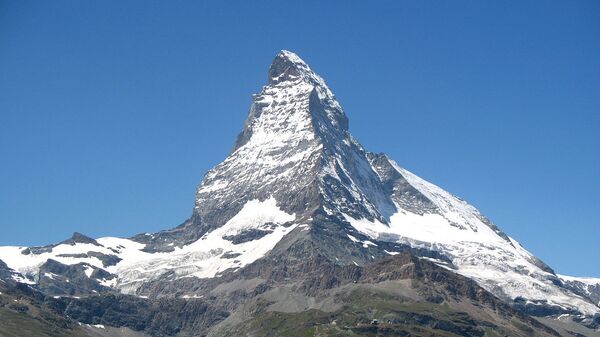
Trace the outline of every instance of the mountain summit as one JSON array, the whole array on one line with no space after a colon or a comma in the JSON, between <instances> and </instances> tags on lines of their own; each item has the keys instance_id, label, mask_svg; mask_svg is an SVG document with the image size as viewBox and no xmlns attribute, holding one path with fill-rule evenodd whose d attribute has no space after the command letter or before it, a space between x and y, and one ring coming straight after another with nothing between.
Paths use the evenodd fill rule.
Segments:
<instances>
[{"instance_id":1,"label":"mountain summit","mask_svg":"<svg viewBox=\"0 0 600 337\"><path fill-rule=\"evenodd\" d=\"M297 55L283 50L276 56L269 71L269 84L258 94L253 96L253 102L243 129L239 136L233 151L223 162L208 172L197 193L193 222L203 228L203 232L222 226L249 201L274 198L281 209L290 214L296 214L297 219L307 220L317 211L327 211L365 217L383 221L395 211L395 206L381 184L377 173L372 169L365 151L348 133L348 120L342 108L322 78L312 71Z\"/></svg>"},{"instance_id":2,"label":"mountain summit","mask_svg":"<svg viewBox=\"0 0 600 337\"><path fill-rule=\"evenodd\" d=\"M159 297L174 293L188 298L208 296L206 291L220 282L237 282L261 279L288 280L324 264L336 268L364 268L390 257L408 253L439 268L474 280L477 284L520 311L540 316L568 314L591 326L599 322L596 290L585 294L585 284L571 278L568 283L502 231L473 206L401 167L384 154L367 152L350 134L348 119L337 99L322 78L294 53L283 50L277 54L268 71L268 84L253 96L248 116L231 152L226 159L208 172L198 188L192 216L179 227L153 234L145 233L129 239L111 238L66 241L60 244L41 247L0 247L0 259L16 273L19 281L35 285L50 295L59 296L115 291L142 296ZM86 286L74 287L69 278L74 274Z\"/></svg>"}]
</instances>

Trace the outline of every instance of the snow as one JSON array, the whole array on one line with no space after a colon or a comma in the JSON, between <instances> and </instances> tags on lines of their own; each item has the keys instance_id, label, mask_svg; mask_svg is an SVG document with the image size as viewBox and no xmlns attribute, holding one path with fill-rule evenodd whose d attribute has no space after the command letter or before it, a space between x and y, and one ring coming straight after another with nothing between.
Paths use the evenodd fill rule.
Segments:
<instances>
[{"instance_id":1,"label":"snow","mask_svg":"<svg viewBox=\"0 0 600 337\"><path fill-rule=\"evenodd\" d=\"M22 274L37 273L37 269L50 258L67 265L70 265L84 262L100 268L103 266L102 261L95 257L87 258L79 258L60 256L67 254L77 254L86 253L89 251L96 251L108 254L115 254L107 249L103 249L93 244L81 243L76 243L75 245L63 244L54 247L51 252L43 253L38 255L34 254L25 255L20 252L25 248L21 247L8 246L0 247L0 258L12 269Z\"/></svg>"},{"instance_id":2,"label":"snow","mask_svg":"<svg viewBox=\"0 0 600 337\"><path fill-rule=\"evenodd\" d=\"M116 287L118 279L116 278L114 278L109 280L103 279L98 280L99 284L100 284L103 286L111 288L112 287Z\"/></svg>"},{"instance_id":3,"label":"snow","mask_svg":"<svg viewBox=\"0 0 600 337\"><path fill-rule=\"evenodd\" d=\"M183 295L179 298L186 299L200 299L204 297L203 295L199 295L194 294L190 295Z\"/></svg>"},{"instance_id":4,"label":"snow","mask_svg":"<svg viewBox=\"0 0 600 337\"><path fill-rule=\"evenodd\" d=\"M375 240L406 244L416 247L438 251L450 258L458 273L473 279L483 287L501 297L513 299L519 296L524 296L530 300L543 300L567 308L575 308L588 315L600 312L600 308L562 288L555 286L550 280L555 276L534 265L534 257L514 239L502 237L489 225L483 222L483 217L473 206L402 168L390 160L394 168L414 187L434 203L439 212L416 214L409 211L396 204L397 212L391 215L387 224L376 220L356 219L344 213L345 219L358 231ZM447 263L440 260L428 259L447 269Z\"/></svg>"},{"instance_id":5,"label":"snow","mask_svg":"<svg viewBox=\"0 0 600 337\"><path fill-rule=\"evenodd\" d=\"M88 278L91 277L92 274L94 270L94 268L90 266L85 266L85 270L84 271L86 275Z\"/></svg>"},{"instance_id":6,"label":"snow","mask_svg":"<svg viewBox=\"0 0 600 337\"><path fill-rule=\"evenodd\" d=\"M463 230L455 226L451 226L448 220L444 217L438 214L425 214L421 215L412 213L402 209L397 204L396 207L401 210L390 217L389 224L385 224L377 220L371 221L364 219L354 219L349 216L345 216L346 220L350 222L354 228L376 239L382 239L386 242L385 237L405 237L420 241L442 243L452 243L464 241L482 242L499 241L505 241L488 227L484 225L478 231L468 230Z\"/></svg>"},{"instance_id":7,"label":"snow","mask_svg":"<svg viewBox=\"0 0 600 337\"><path fill-rule=\"evenodd\" d=\"M19 274L14 274L10 277L12 277L12 279L18 282L31 285L35 284L37 283L33 281L27 278L26 278Z\"/></svg>"},{"instance_id":8,"label":"snow","mask_svg":"<svg viewBox=\"0 0 600 337\"><path fill-rule=\"evenodd\" d=\"M569 276L560 274L556 275L561 279L565 281L575 282L579 282L583 283L587 285L600 285L600 278L580 277Z\"/></svg>"},{"instance_id":9,"label":"snow","mask_svg":"<svg viewBox=\"0 0 600 337\"><path fill-rule=\"evenodd\" d=\"M352 241L357 243L361 241L359 240L353 236L349 234L347 234L347 237Z\"/></svg>"},{"instance_id":10,"label":"snow","mask_svg":"<svg viewBox=\"0 0 600 337\"><path fill-rule=\"evenodd\" d=\"M309 231L310 229L310 225L308 224L302 224L297 227L300 229L302 230L300 231Z\"/></svg>"},{"instance_id":11,"label":"snow","mask_svg":"<svg viewBox=\"0 0 600 337\"><path fill-rule=\"evenodd\" d=\"M366 240L364 241L363 242L363 246L364 248L368 248L370 246L378 246L378 245L370 241Z\"/></svg>"},{"instance_id":12,"label":"snow","mask_svg":"<svg viewBox=\"0 0 600 337\"><path fill-rule=\"evenodd\" d=\"M309 69L310 69L308 65L296 54L290 51L286 50L282 50L280 53L282 56L287 58L294 63L301 65Z\"/></svg>"},{"instance_id":13,"label":"snow","mask_svg":"<svg viewBox=\"0 0 600 337\"><path fill-rule=\"evenodd\" d=\"M217 231L223 235L235 235L245 229L254 228L258 228L262 225L270 222L275 223L283 223L294 220L295 216L292 214L288 214L282 211L277 207L275 199L272 197L264 201L254 200L248 201L238 213Z\"/></svg>"},{"instance_id":14,"label":"snow","mask_svg":"<svg viewBox=\"0 0 600 337\"><path fill-rule=\"evenodd\" d=\"M275 199L271 198L264 200L250 200L225 225L206 234L199 240L186 246L175 248L173 252L157 253L143 252L144 244L127 239L111 237L100 238L96 240L101 246L89 244L58 245L50 252L37 255L33 254L21 255L22 247L0 247L0 258L11 268L23 274L37 274L40 265L50 258L66 264L88 263L84 271L89 278L95 268L102 268L111 273L116 274L118 278L107 280L99 280L100 284L109 287L116 287L127 293L133 293L141 283L149 281L168 271L174 271L178 277L196 276L202 278L213 277L230 268L240 268L262 257L269 251L288 233L297 227L296 224L286 227L280 225L295 220L295 215L280 210ZM222 238L223 236L239 234L243 230L264 228L268 224L279 224L273 228L269 227L272 232L257 240L235 244ZM115 265L106 267L96 258L82 258L62 257L58 254L79 254L91 251L107 254L116 254L122 260ZM225 252L241 253L236 259L220 259ZM18 275L14 275L21 282L34 283ZM47 277L55 277L47 273Z\"/></svg>"},{"instance_id":15,"label":"snow","mask_svg":"<svg viewBox=\"0 0 600 337\"><path fill-rule=\"evenodd\" d=\"M592 295L600 289L600 278L589 278L568 276L559 274L558 276L561 281L589 295ZM595 304L600 308L600 302Z\"/></svg>"}]
</instances>

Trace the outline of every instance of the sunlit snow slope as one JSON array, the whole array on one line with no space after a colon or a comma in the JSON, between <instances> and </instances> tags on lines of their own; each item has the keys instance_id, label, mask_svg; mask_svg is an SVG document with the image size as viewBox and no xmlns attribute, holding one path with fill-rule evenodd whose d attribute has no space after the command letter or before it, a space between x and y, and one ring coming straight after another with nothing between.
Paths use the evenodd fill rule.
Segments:
<instances>
[{"instance_id":1,"label":"sunlit snow slope","mask_svg":"<svg viewBox=\"0 0 600 337\"><path fill-rule=\"evenodd\" d=\"M555 306L569 310L577 310L587 315L592 315L600 311L598 307L589 301L558 285L559 281L556 275L535 257L521 246L518 242L502 233L484 217L471 205L400 167L395 162L389 161L394 169L407 180L409 184L415 188L436 205L437 209L419 214L397 205L398 211L390 217L387 223L344 216L354 228L375 240L405 243L415 247L421 247L441 252L452 261L451 269L475 280L486 289L503 298L512 300L523 296L529 305L543 305ZM440 266L448 265L440 260Z\"/></svg>"},{"instance_id":2,"label":"sunlit snow slope","mask_svg":"<svg viewBox=\"0 0 600 337\"><path fill-rule=\"evenodd\" d=\"M95 243L63 243L53 247L48 252L23 254L26 247L0 247L0 258L11 268L29 278L15 277L22 282L33 283L39 278L38 268L49 259L68 265L83 264L95 268L100 268L118 276L115 280L99 280L101 284L110 287L116 287L127 293L133 293L141 284L155 279L166 272L173 272L176 278L194 276L202 278L213 277L230 268L240 268L262 257L286 234L298 226L291 223L296 217L278 209L273 198L262 201L255 200L247 202L239 213L221 227L205 234L198 241L169 252L151 253L143 251L144 244L128 239L109 237L97 239ZM261 231L262 237L247 241L240 242L229 239L251 230ZM102 256L118 256L120 261L113 265L105 266ZM86 253L87 257L80 256Z\"/></svg>"}]
</instances>

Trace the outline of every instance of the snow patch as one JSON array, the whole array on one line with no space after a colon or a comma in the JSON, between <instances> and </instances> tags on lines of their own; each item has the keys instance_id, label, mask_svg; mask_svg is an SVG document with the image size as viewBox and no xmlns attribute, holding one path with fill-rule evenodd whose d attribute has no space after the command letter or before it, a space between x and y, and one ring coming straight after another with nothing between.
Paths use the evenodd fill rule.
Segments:
<instances>
[{"instance_id":1,"label":"snow patch","mask_svg":"<svg viewBox=\"0 0 600 337\"><path fill-rule=\"evenodd\" d=\"M85 266L85 268L84 272L88 278L90 278L94 270L94 268L88 265L89 266Z\"/></svg>"},{"instance_id":2,"label":"snow patch","mask_svg":"<svg viewBox=\"0 0 600 337\"><path fill-rule=\"evenodd\" d=\"M358 243L361 241L359 240L353 236L349 234L347 234L347 237L352 241L356 243Z\"/></svg>"}]
</instances>

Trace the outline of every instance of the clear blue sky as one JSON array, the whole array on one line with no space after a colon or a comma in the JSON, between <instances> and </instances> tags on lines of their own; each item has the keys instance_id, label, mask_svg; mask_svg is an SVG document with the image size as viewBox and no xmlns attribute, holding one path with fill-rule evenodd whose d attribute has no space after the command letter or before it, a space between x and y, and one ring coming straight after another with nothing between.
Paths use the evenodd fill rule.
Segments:
<instances>
[{"instance_id":1,"label":"clear blue sky","mask_svg":"<svg viewBox=\"0 0 600 337\"><path fill-rule=\"evenodd\" d=\"M267 68L278 49L294 50L327 80L349 115L351 131L369 150L388 153L403 166L473 203L509 234L561 273L600 277L600 72L600 1L388 1L376 2L354 1L226 2L176 1L4 1L0 5L0 245L39 245L59 241L78 231L93 236L125 236L174 227L191 214L195 188L207 170L225 158L243 124L251 99L265 82Z\"/></svg>"}]
</instances>

